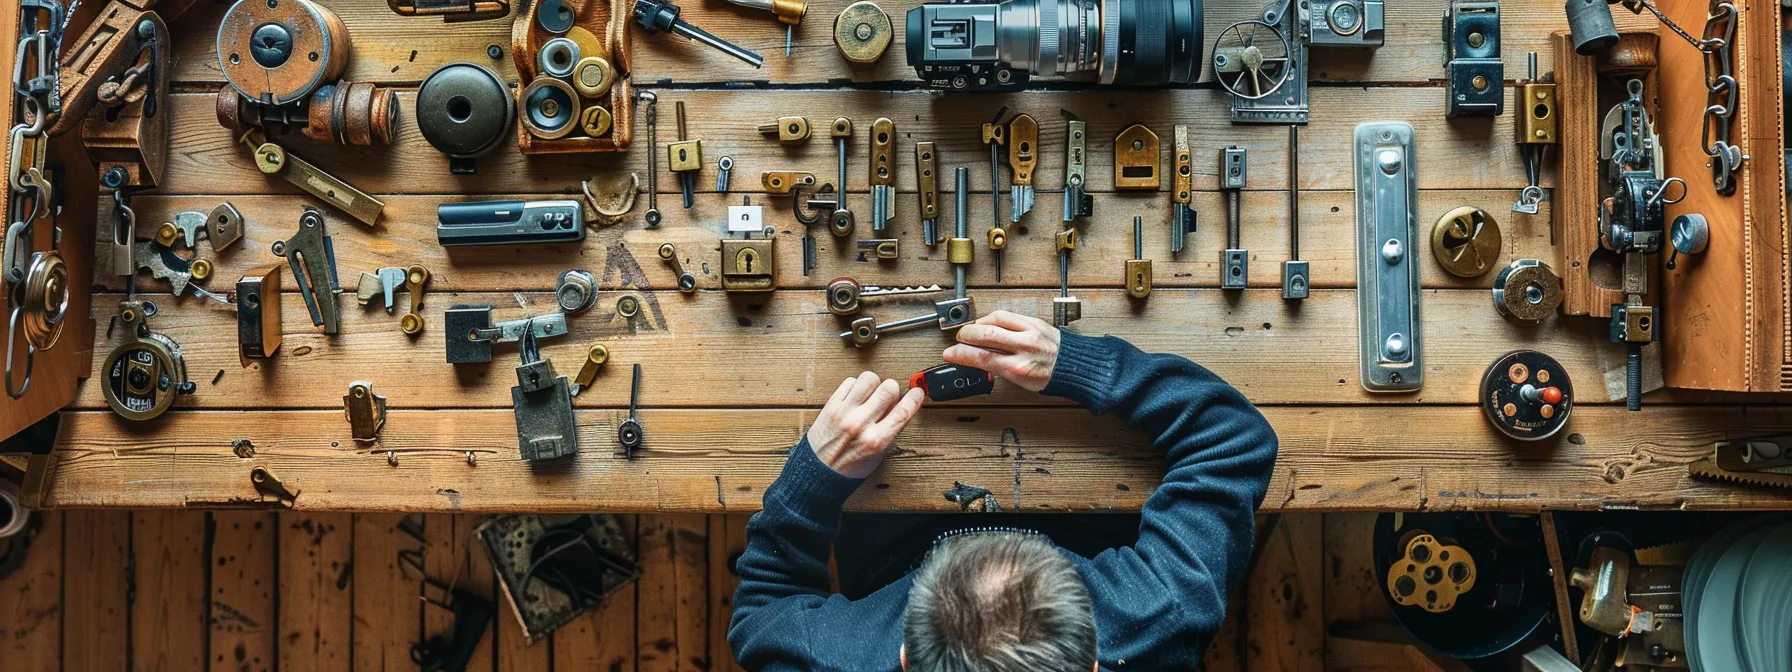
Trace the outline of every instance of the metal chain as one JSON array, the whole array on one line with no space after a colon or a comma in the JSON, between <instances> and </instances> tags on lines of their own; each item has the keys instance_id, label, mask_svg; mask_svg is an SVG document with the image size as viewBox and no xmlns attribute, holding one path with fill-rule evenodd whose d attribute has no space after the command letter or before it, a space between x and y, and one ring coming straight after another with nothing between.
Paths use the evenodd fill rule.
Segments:
<instances>
[{"instance_id":1,"label":"metal chain","mask_svg":"<svg viewBox=\"0 0 1792 672\"><path fill-rule=\"evenodd\" d=\"M1728 0L1711 0L1703 37L1695 37L1664 14L1649 0L1615 0L1633 13L1650 12L1664 25L1700 52L1704 59L1709 100L1703 115L1701 146L1709 157L1714 187L1720 195L1731 195L1735 189L1735 176L1743 161L1742 149L1733 143L1734 117L1738 101L1738 85L1734 72L1734 43L1739 11L1736 5Z\"/></svg>"},{"instance_id":2,"label":"metal chain","mask_svg":"<svg viewBox=\"0 0 1792 672\"><path fill-rule=\"evenodd\" d=\"M35 254L31 249L35 222L54 216L50 182L46 179L47 127L61 111L59 57L62 40L71 15L58 0L23 0L18 4L23 37L18 42L12 87L20 99L21 116L29 121L12 127L6 173L11 202L7 212L4 240L0 245L0 277L10 294L11 311L7 321L6 352L4 359L4 387L10 399L21 399L30 388L41 332L26 334L23 379L15 385L15 358L19 338L25 323L59 330L61 314L39 314L47 309L43 301L31 301L32 288L45 289L46 272L55 256L59 235L52 235L51 250ZM54 337L50 335L43 348L54 347Z\"/></svg>"}]
</instances>

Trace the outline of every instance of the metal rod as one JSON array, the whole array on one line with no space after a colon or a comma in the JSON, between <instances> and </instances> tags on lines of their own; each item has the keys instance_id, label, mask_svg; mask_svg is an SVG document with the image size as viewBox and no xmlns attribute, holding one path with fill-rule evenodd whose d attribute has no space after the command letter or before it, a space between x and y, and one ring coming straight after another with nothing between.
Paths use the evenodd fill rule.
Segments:
<instances>
[{"instance_id":1,"label":"metal rod","mask_svg":"<svg viewBox=\"0 0 1792 672\"><path fill-rule=\"evenodd\" d=\"M1133 244L1134 242L1134 259L1142 259L1142 216L1135 216L1134 221Z\"/></svg>"},{"instance_id":2,"label":"metal rod","mask_svg":"<svg viewBox=\"0 0 1792 672\"><path fill-rule=\"evenodd\" d=\"M968 167L961 166L956 168L955 176L956 202L955 208L956 214L955 230L957 238L968 238L968 204L970 184ZM966 297L966 264L954 264L955 278L955 298L961 299Z\"/></svg>"},{"instance_id":3,"label":"metal rod","mask_svg":"<svg viewBox=\"0 0 1792 672\"><path fill-rule=\"evenodd\" d=\"M634 418L638 405L638 398L641 370L641 364L637 362L633 364L630 400L630 417Z\"/></svg>"},{"instance_id":4,"label":"metal rod","mask_svg":"<svg viewBox=\"0 0 1792 672\"><path fill-rule=\"evenodd\" d=\"M1290 260L1300 260L1299 213L1299 125L1290 125L1288 149L1289 155L1289 219L1290 241Z\"/></svg>"},{"instance_id":5,"label":"metal rod","mask_svg":"<svg viewBox=\"0 0 1792 672\"><path fill-rule=\"evenodd\" d=\"M672 26L671 31L676 34L702 43L724 52L756 68L762 67L764 61L763 57L756 53L733 44L715 36L695 26L680 20Z\"/></svg>"},{"instance_id":6,"label":"metal rod","mask_svg":"<svg viewBox=\"0 0 1792 672\"><path fill-rule=\"evenodd\" d=\"M999 180L999 153L1000 145L992 142L990 146L990 165L992 205L992 228L1002 228L1002 219L1000 215Z\"/></svg>"}]
</instances>

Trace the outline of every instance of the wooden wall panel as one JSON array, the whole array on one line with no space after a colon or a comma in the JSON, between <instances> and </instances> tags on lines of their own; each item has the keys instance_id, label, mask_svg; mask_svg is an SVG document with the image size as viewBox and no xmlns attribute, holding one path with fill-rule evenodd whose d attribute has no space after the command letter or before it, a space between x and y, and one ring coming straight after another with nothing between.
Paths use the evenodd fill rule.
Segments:
<instances>
[{"instance_id":1,"label":"wooden wall panel","mask_svg":"<svg viewBox=\"0 0 1792 672\"><path fill-rule=\"evenodd\" d=\"M699 514L642 514L639 518L639 552L642 574L637 591L637 612L638 672L655 672L710 668L715 654L709 650L708 632L711 627L708 610L708 531L706 517Z\"/></svg>"},{"instance_id":2,"label":"wooden wall panel","mask_svg":"<svg viewBox=\"0 0 1792 672\"><path fill-rule=\"evenodd\" d=\"M350 669L353 633L353 573L354 527L352 515L339 513L283 513L278 516L278 541L280 548L278 568L279 602L278 666L285 670L313 670L319 672L342 672Z\"/></svg>"},{"instance_id":3,"label":"wooden wall panel","mask_svg":"<svg viewBox=\"0 0 1792 672\"><path fill-rule=\"evenodd\" d=\"M276 514L270 511L220 511L212 514L212 533L210 589L211 603L208 665L212 672L262 672L274 669L277 663L278 535Z\"/></svg>"},{"instance_id":4,"label":"wooden wall panel","mask_svg":"<svg viewBox=\"0 0 1792 672\"><path fill-rule=\"evenodd\" d=\"M212 547L207 512L179 510L145 510L132 512L133 598L130 603L131 641L137 644L130 657L134 672L186 672L207 667L210 603L207 586Z\"/></svg>"},{"instance_id":5,"label":"wooden wall panel","mask_svg":"<svg viewBox=\"0 0 1792 672\"><path fill-rule=\"evenodd\" d=\"M422 603L418 598L420 576L415 572L402 569L400 551L422 552L425 543L403 529L407 516L394 514L363 515L354 518L353 612L354 628L352 650L354 670L398 670L413 667L408 652L422 630ZM417 521L415 529L422 530L421 515L411 517Z\"/></svg>"},{"instance_id":6,"label":"wooden wall panel","mask_svg":"<svg viewBox=\"0 0 1792 672\"><path fill-rule=\"evenodd\" d=\"M625 586L605 599L597 608L582 614L553 633L553 657L556 669L620 671L632 666L637 654L636 618L638 582ZM638 515L622 516L623 534L636 544Z\"/></svg>"},{"instance_id":7,"label":"wooden wall panel","mask_svg":"<svg viewBox=\"0 0 1792 672\"><path fill-rule=\"evenodd\" d=\"M129 596L132 582L132 519L129 510L73 510L65 515L63 564L66 575L75 579L63 582L63 668L69 670L124 670L129 668L131 637Z\"/></svg>"},{"instance_id":8,"label":"wooden wall panel","mask_svg":"<svg viewBox=\"0 0 1792 672\"><path fill-rule=\"evenodd\" d=\"M1324 670L1323 651L1324 629L1323 606L1327 590L1323 575L1322 516L1315 514L1290 514L1274 517L1275 525L1264 538L1265 546L1257 550L1258 559L1246 584L1245 607L1246 670L1267 669L1291 672L1317 672Z\"/></svg>"},{"instance_id":9,"label":"wooden wall panel","mask_svg":"<svg viewBox=\"0 0 1792 672\"><path fill-rule=\"evenodd\" d=\"M66 575L63 564L64 538L64 513L51 511L42 513L42 527L33 540L23 563L0 586L0 657L23 669L42 670L56 669L60 664L63 617L62 590Z\"/></svg>"}]
</instances>

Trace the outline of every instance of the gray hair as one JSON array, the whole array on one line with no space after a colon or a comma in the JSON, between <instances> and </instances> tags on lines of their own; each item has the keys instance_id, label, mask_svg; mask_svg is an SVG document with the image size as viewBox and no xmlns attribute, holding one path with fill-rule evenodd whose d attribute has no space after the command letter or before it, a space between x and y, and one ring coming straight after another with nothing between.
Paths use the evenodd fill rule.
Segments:
<instances>
[{"instance_id":1,"label":"gray hair","mask_svg":"<svg viewBox=\"0 0 1792 672\"><path fill-rule=\"evenodd\" d=\"M904 647L909 672L1088 672L1096 665L1097 634L1089 592L1076 567L1043 536L1004 532L971 534L943 539L927 556L911 588L903 626Z\"/></svg>"}]
</instances>

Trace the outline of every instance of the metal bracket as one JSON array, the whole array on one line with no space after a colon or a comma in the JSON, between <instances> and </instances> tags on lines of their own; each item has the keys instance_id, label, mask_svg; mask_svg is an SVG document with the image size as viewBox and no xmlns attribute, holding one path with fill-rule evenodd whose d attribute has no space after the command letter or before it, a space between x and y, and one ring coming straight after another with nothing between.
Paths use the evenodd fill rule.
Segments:
<instances>
[{"instance_id":1,"label":"metal bracket","mask_svg":"<svg viewBox=\"0 0 1792 672\"><path fill-rule=\"evenodd\" d=\"M281 479L265 467L258 466L253 468L250 473L250 479L253 486L260 495L273 497L284 507L291 508L300 492L299 488L289 486Z\"/></svg>"},{"instance_id":2,"label":"metal bracket","mask_svg":"<svg viewBox=\"0 0 1792 672\"><path fill-rule=\"evenodd\" d=\"M275 241L272 245L273 254L287 259L300 293L305 301L314 326L322 326L325 334L334 335L340 332L340 311L335 297L340 293L332 242L325 228L325 221L319 211L307 207L301 216L299 230L288 239Z\"/></svg>"},{"instance_id":3,"label":"metal bracket","mask_svg":"<svg viewBox=\"0 0 1792 672\"><path fill-rule=\"evenodd\" d=\"M239 358L244 367L249 366L249 360L271 358L283 344L280 295L280 265L247 272L236 284L236 300L238 324Z\"/></svg>"},{"instance_id":4,"label":"metal bracket","mask_svg":"<svg viewBox=\"0 0 1792 672\"><path fill-rule=\"evenodd\" d=\"M1500 57L1500 7L1497 0L1453 0L1443 19L1443 38L1445 46L1445 78L1449 88L1446 100L1446 117L1471 116L1496 116L1503 114L1505 93L1503 62Z\"/></svg>"},{"instance_id":5,"label":"metal bracket","mask_svg":"<svg viewBox=\"0 0 1792 672\"><path fill-rule=\"evenodd\" d=\"M386 419L386 397L371 392L371 382L355 381L350 384L348 393L343 397L345 416L351 427L351 435L357 442L376 442Z\"/></svg>"},{"instance_id":6,"label":"metal bracket","mask_svg":"<svg viewBox=\"0 0 1792 672\"><path fill-rule=\"evenodd\" d=\"M520 341L526 331L536 338L546 338L566 335L569 331L564 313L555 313L492 324L492 306L462 306L449 307L444 313L443 325L446 361L451 364L472 363L486 363L492 361L492 344Z\"/></svg>"},{"instance_id":7,"label":"metal bracket","mask_svg":"<svg viewBox=\"0 0 1792 672\"><path fill-rule=\"evenodd\" d=\"M551 362L541 358L536 341L537 336L531 325L536 318L529 318L521 328L520 351L521 364L516 369L518 384L511 388L521 458L530 461L554 459L574 454L578 451L577 427L572 408L572 398L567 377L557 374ZM563 323L564 316L556 313Z\"/></svg>"},{"instance_id":8,"label":"metal bracket","mask_svg":"<svg viewBox=\"0 0 1792 672\"><path fill-rule=\"evenodd\" d=\"M1419 273L1411 243L1416 237L1416 159L1413 127L1405 122L1369 122L1358 125L1354 132L1358 258L1359 332L1362 386L1370 392L1412 391L1421 388L1423 380Z\"/></svg>"}]
</instances>

